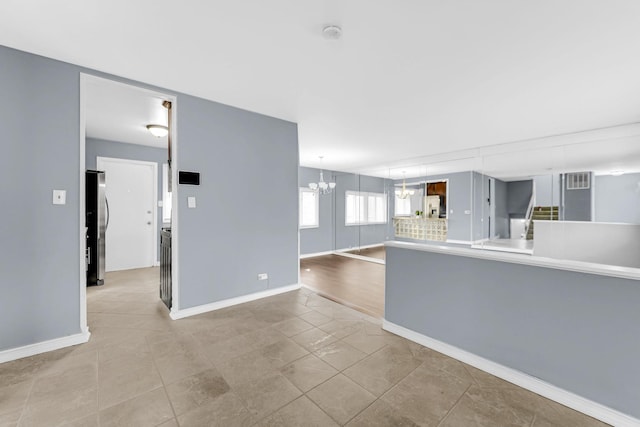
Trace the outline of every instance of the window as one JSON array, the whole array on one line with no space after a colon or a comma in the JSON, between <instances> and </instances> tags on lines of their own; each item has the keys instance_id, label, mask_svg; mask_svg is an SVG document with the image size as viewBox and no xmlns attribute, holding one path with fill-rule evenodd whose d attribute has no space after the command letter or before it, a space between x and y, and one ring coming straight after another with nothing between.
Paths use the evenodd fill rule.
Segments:
<instances>
[{"instance_id":1,"label":"window","mask_svg":"<svg viewBox=\"0 0 640 427\"><path fill-rule=\"evenodd\" d=\"M319 198L317 192L308 188L300 188L299 195L299 228L319 228Z\"/></svg>"},{"instance_id":2,"label":"window","mask_svg":"<svg viewBox=\"0 0 640 427\"><path fill-rule=\"evenodd\" d=\"M172 197L172 193L168 187L169 179L168 175L169 171L168 164L164 163L162 171L163 171L162 178L162 213L163 223L170 223L171 221Z\"/></svg>"},{"instance_id":3,"label":"window","mask_svg":"<svg viewBox=\"0 0 640 427\"><path fill-rule=\"evenodd\" d=\"M395 199L395 216L412 216L411 207L411 199L412 198L408 197L404 199L400 198L396 194Z\"/></svg>"},{"instance_id":4,"label":"window","mask_svg":"<svg viewBox=\"0 0 640 427\"><path fill-rule=\"evenodd\" d=\"M386 199L386 195L382 193L372 193L352 191L347 191L345 197L345 225L356 225L383 224L387 221L386 216L387 206Z\"/></svg>"}]
</instances>

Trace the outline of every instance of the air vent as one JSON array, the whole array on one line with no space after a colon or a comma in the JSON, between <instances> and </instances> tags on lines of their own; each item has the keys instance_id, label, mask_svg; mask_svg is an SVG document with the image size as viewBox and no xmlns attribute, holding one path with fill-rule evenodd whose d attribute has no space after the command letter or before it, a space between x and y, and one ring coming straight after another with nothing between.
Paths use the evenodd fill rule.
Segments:
<instances>
[{"instance_id":1,"label":"air vent","mask_svg":"<svg viewBox=\"0 0 640 427\"><path fill-rule=\"evenodd\" d=\"M572 173L566 174L566 186L567 190L571 190L590 189L590 172L579 172L577 173Z\"/></svg>"}]
</instances>

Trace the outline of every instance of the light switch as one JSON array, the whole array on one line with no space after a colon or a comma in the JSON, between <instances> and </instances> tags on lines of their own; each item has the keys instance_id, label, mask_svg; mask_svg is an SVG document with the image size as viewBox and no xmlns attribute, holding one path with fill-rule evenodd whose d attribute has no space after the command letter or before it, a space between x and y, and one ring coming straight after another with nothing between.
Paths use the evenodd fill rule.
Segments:
<instances>
[{"instance_id":1,"label":"light switch","mask_svg":"<svg viewBox=\"0 0 640 427\"><path fill-rule=\"evenodd\" d=\"M187 198L188 204L188 208L196 208L196 198L192 196L191 196Z\"/></svg>"},{"instance_id":2,"label":"light switch","mask_svg":"<svg viewBox=\"0 0 640 427\"><path fill-rule=\"evenodd\" d=\"M55 205L65 205L66 203L66 190L53 190L53 198L52 203Z\"/></svg>"}]
</instances>

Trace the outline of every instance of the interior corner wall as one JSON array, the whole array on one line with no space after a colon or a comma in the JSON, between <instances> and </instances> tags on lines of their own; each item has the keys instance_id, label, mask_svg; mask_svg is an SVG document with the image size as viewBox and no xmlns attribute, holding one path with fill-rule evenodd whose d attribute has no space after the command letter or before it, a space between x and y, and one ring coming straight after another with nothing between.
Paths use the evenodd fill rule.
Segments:
<instances>
[{"instance_id":1,"label":"interior corner wall","mask_svg":"<svg viewBox=\"0 0 640 427\"><path fill-rule=\"evenodd\" d=\"M179 218L178 232L180 308L192 307L272 288L295 284L298 277L298 141L296 124L54 60L0 46L0 90L4 101L0 105L0 124L4 153L0 167L0 197L10 201L0 222L0 266L3 296L0 300L0 351L25 346L80 333L80 263L80 227L84 220L80 213L80 74L87 73L177 96L177 124L176 169L201 172L201 186L178 186L173 207ZM66 190L66 205L52 205L52 189ZM187 196L197 196L197 209L187 209ZM269 281L257 281L257 273L269 273Z\"/></svg>"},{"instance_id":2,"label":"interior corner wall","mask_svg":"<svg viewBox=\"0 0 640 427\"><path fill-rule=\"evenodd\" d=\"M85 165L86 169L96 170L97 166L97 157L104 157L153 162L157 163L157 189L158 201L162 201L162 184L163 164L167 164L168 150L165 148L160 148L91 138L86 138ZM162 207L157 207L157 244L158 248L156 261L159 262L161 253L160 244L160 233L163 226L163 222Z\"/></svg>"},{"instance_id":3,"label":"interior corner wall","mask_svg":"<svg viewBox=\"0 0 640 427\"><path fill-rule=\"evenodd\" d=\"M180 185L173 207L179 209L178 221L180 309L191 307L298 283L298 137L296 124L220 104L192 96L180 95L178 99L177 114L178 147L176 168L201 173L199 186ZM187 197L196 197L197 209L187 209ZM265 281L257 281L258 273L267 273L270 278Z\"/></svg>"},{"instance_id":4,"label":"interior corner wall","mask_svg":"<svg viewBox=\"0 0 640 427\"><path fill-rule=\"evenodd\" d=\"M0 158L0 196L6 203L0 223L0 263L2 296L0 300L0 351L80 333L80 321L79 176L79 73L76 67L0 46L0 91L3 101L0 105L0 120L3 154ZM66 190L66 205L52 205L52 189Z\"/></svg>"},{"instance_id":5,"label":"interior corner wall","mask_svg":"<svg viewBox=\"0 0 640 427\"><path fill-rule=\"evenodd\" d=\"M488 224L489 212L489 206L486 199L489 197L489 176L476 172L472 172L472 177L473 204L472 213L473 217L472 224L473 241L475 242L490 238L489 237L489 228Z\"/></svg>"},{"instance_id":6,"label":"interior corner wall","mask_svg":"<svg viewBox=\"0 0 640 427\"><path fill-rule=\"evenodd\" d=\"M300 254L302 255L331 251L334 249L334 234L333 211L335 192L329 194L319 195L319 226L316 228L310 228L300 229ZM299 187L308 187L309 182L318 182L319 178L320 170L315 168L299 167L298 182ZM324 171L325 176L325 180L333 179L333 171Z\"/></svg>"},{"instance_id":7,"label":"interior corner wall","mask_svg":"<svg viewBox=\"0 0 640 427\"><path fill-rule=\"evenodd\" d=\"M592 217L592 205L591 201L592 197L592 188L594 184L594 177L592 173L590 178L591 186L587 189L578 189L570 190L566 188L566 180L565 183L565 188L562 189L563 207L563 219L567 221L591 221Z\"/></svg>"},{"instance_id":8,"label":"interior corner wall","mask_svg":"<svg viewBox=\"0 0 640 427\"><path fill-rule=\"evenodd\" d=\"M520 181L513 181L507 182L507 210L509 218L525 218L527 210L532 194L533 181L531 180L524 180Z\"/></svg>"}]
</instances>

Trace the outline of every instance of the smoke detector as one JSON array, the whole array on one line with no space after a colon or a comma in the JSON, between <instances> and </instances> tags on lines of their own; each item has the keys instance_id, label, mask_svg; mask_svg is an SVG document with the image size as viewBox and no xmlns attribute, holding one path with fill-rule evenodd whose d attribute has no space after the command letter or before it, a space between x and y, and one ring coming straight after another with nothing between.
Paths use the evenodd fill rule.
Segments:
<instances>
[{"instance_id":1,"label":"smoke detector","mask_svg":"<svg viewBox=\"0 0 640 427\"><path fill-rule=\"evenodd\" d=\"M325 39L332 40L337 40L341 37L342 31L342 30L339 26L335 25L328 25L323 28L322 32Z\"/></svg>"}]
</instances>

